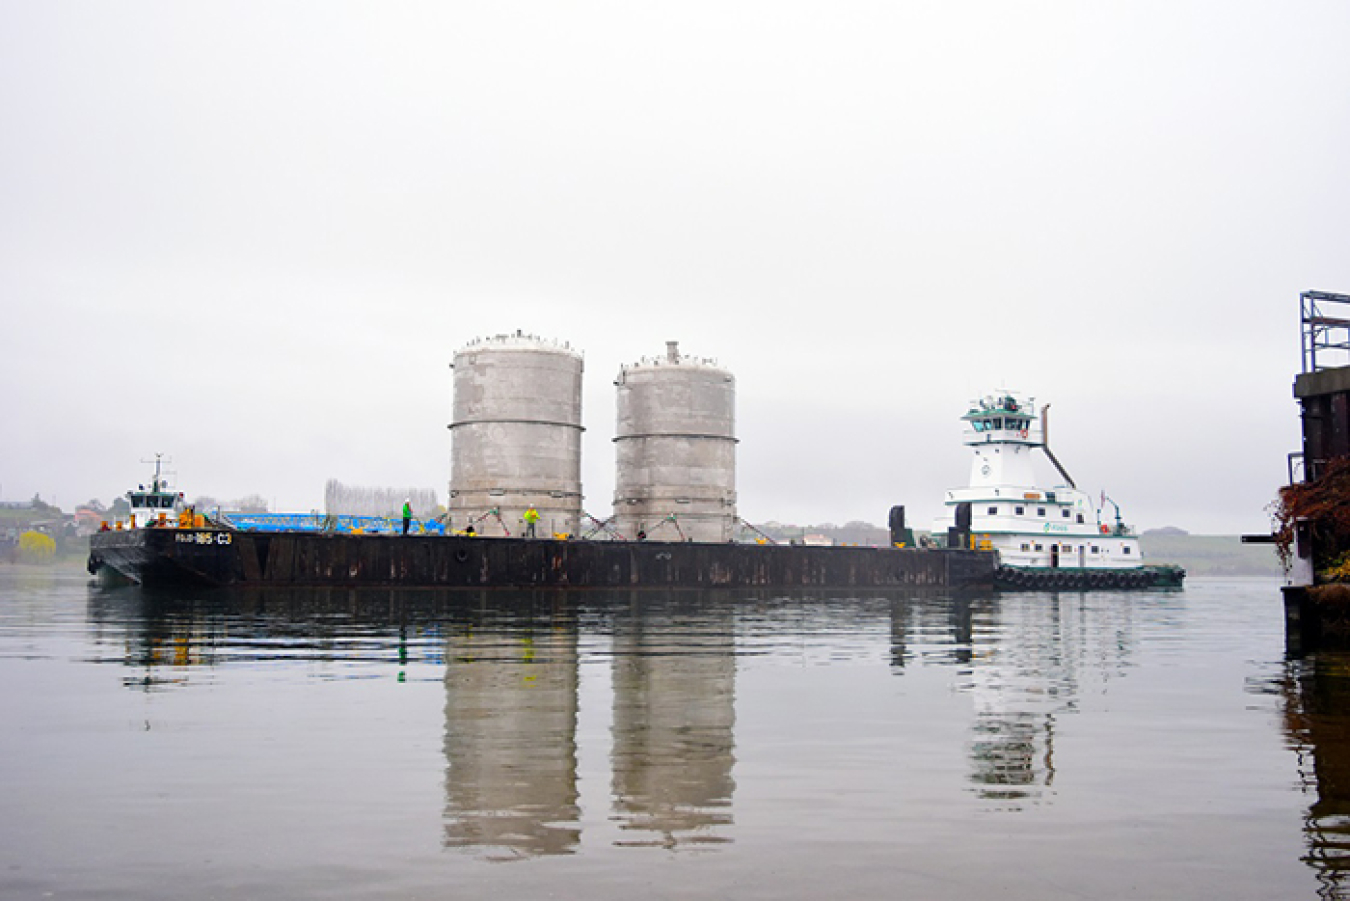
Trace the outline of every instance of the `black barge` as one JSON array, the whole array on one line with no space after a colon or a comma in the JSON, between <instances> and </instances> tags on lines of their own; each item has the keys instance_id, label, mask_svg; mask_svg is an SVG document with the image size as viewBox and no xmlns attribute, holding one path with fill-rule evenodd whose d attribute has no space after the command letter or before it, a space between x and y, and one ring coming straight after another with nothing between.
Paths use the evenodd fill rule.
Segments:
<instances>
[{"instance_id":1,"label":"black barge","mask_svg":"<svg viewBox=\"0 0 1350 901\"><path fill-rule=\"evenodd\" d=\"M681 587L686 588L895 588L993 588L998 555L990 551L905 547L817 546L645 541L635 542L307 532L261 532L207 528L145 528L102 532L90 537L89 572L150 587L209 586L353 586L555 588Z\"/></svg>"}]
</instances>

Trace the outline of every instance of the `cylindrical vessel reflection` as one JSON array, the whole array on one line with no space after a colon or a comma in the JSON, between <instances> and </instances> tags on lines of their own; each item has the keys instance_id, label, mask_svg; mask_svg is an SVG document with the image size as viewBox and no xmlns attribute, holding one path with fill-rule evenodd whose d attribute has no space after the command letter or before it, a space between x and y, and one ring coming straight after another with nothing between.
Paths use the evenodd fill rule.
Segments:
<instances>
[{"instance_id":1,"label":"cylindrical vessel reflection","mask_svg":"<svg viewBox=\"0 0 1350 901\"><path fill-rule=\"evenodd\" d=\"M482 848L488 856L522 857L572 853L580 839L576 739L578 672L577 634L574 625L544 626L527 630L476 630L450 636L446 645L445 753L447 757L445 846Z\"/></svg>"}]
</instances>

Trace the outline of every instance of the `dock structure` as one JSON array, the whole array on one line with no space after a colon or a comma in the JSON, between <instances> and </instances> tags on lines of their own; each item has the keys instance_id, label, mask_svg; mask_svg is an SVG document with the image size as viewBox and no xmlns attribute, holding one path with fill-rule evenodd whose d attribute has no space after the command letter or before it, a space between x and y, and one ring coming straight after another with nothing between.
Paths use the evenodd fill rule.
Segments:
<instances>
[{"instance_id":1,"label":"dock structure","mask_svg":"<svg viewBox=\"0 0 1350 901\"><path fill-rule=\"evenodd\" d=\"M1350 462L1350 295L1307 290L1300 295L1302 370L1295 378L1292 392L1300 407L1302 448L1288 457L1288 485L1282 492L1282 509L1286 511L1288 535L1279 536L1288 552L1288 585L1283 589L1286 613L1286 637L1291 650L1306 650L1331 645L1350 648L1350 584L1344 584L1338 571L1350 550L1350 532L1334 518L1335 509L1350 503L1350 493L1337 503L1334 495L1343 491ZM1324 511L1310 515L1294 514L1300 501L1304 509Z\"/></svg>"}]
</instances>

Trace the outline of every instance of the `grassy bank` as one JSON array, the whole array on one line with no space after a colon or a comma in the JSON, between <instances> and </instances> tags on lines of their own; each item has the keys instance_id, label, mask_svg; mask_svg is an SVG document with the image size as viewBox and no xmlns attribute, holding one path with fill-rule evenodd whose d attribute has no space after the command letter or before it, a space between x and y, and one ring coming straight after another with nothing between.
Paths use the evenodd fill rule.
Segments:
<instances>
[{"instance_id":1,"label":"grassy bank","mask_svg":"<svg viewBox=\"0 0 1350 901\"><path fill-rule=\"evenodd\" d=\"M1142 548L1147 562L1180 564L1192 576L1268 576L1277 577L1283 574L1272 544L1243 544L1238 536L1212 536L1159 534L1147 532L1141 535Z\"/></svg>"}]
</instances>

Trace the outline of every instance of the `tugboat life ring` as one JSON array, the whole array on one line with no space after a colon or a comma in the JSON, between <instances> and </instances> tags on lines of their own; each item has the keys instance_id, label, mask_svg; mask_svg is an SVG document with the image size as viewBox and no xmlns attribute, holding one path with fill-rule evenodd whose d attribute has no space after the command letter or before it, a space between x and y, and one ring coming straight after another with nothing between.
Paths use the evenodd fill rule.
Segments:
<instances>
[{"instance_id":1,"label":"tugboat life ring","mask_svg":"<svg viewBox=\"0 0 1350 901\"><path fill-rule=\"evenodd\" d=\"M1100 526L1100 530L1102 534L1109 534L1109 527L1104 524Z\"/></svg>"}]
</instances>

